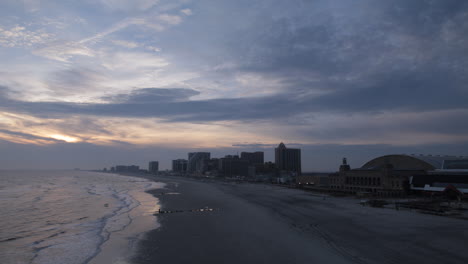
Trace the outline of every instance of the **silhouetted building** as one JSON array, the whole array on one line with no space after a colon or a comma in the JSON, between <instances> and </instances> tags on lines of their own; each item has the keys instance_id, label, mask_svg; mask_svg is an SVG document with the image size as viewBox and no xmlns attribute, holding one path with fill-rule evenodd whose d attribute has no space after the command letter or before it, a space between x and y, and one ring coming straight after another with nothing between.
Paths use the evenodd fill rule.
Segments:
<instances>
[{"instance_id":1,"label":"silhouetted building","mask_svg":"<svg viewBox=\"0 0 468 264\"><path fill-rule=\"evenodd\" d=\"M264 162L264 152L241 152L241 154L240 158L248 161L250 165L259 164L263 164Z\"/></svg>"},{"instance_id":2,"label":"silhouetted building","mask_svg":"<svg viewBox=\"0 0 468 264\"><path fill-rule=\"evenodd\" d=\"M117 172L123 172L127 171L127 166L123 165L119 165L115 166L116 173Z\"/></svg>"},{"instance_id":3,"label":"silhouetted building","mask_svg":"<svg viewBox=\"0 0 468 264\"><path fill-rule=\"evenodd\" d=\"M157 174L159 170L159 162L157 161L153 161L149 162L149 164L148 169L149 173L153 174Z\"/></svg>"},{"instance_id":4,"label":"silhouetted building","mask_svg":"<svg viewBox=\"0 0 468 264\"><path fill-rule=\"evenodd\" d=\"M172 170L173 172L184 173L187 171L187 165L188 161L184 159L177 159L172 161Z\"/></svg>"},{"instance_id":5,"label":"silhouetted building","mask_svg":"<svg viewBox=\"0 0 468 264\"><path fill-rule=\"evenodd\" d=\"M276 164L270 161L263 163L263 171L267 173L273 173L277 171Z\"/></svg>"},{"instance_id":6,"label":"silhouetted building","mask_svg":"<svg viewBox=\"0 0 468 264\"><path fill-rule=\"evenodd\" d=\"M357 169L351 169L345 158L338 172L330 175L330 187L336 190L353 193L366 193L387 196L399 196L407 193L410 187L409 182L410 177L416 175L415 180L415 186L421 187L421 179L426 179L428 184L434 184L432 178L439 182L443 176L423 178L429 174L436 173L441 170L447 170L446 166L453 170L460 169L464 169L468 162L468 158L464 157L442 156L404 155L387 155L373 159ZM452 180L447 174L447 182Z\"/></svg>"},{"instance_id":7,"label":"silhouetted building","mask_svg":"<svg viewBox=\"0 0 468 264\"><path fill-rule=\"evenodd\" d=\"M139 166L133 165L128 166L124 165L118 165L116 166L115 167L115 171L118 172L139 172Z\"/></svg>"},{"instance_id":8,"label":"silhouetted building","mask_svg":"<svg viewBox=\"0 0 468 264\"><path fill-rule=\"evenodd\" d=\"M258 173L256 172L262 172L264 164L264 152L241 152L241 154L240 158L244 160L247 160L249 164L248 175L250 177L256 177L254 176Z\"/></svg>"},{"instance_id":9,"label":"silhouetted building","mask_svg":"<svg viewBox=\"0 0 468 264\"><path fill-rule=\"evenodd\" d=\"M127 167L129 172L139 172L140 170L139 171L139 166L133 165L131 165Z\"/></svg>"},{"instance_id":10,"label":"silhouetted building","mask_svg":"<svg viewBox=\"0 0 468 264\"><path fill-rule=\"evenodd\" d=\"M219 163L220 165L219 167L220 173L226 177L241 176L247 176L249 173L249 161L244 159L240 159L239 156L235 155L228 155L223 158L221 158Z\"/></svg>"},{"instance_id":11,"label":"silhouetted building","mask_svg":"<svg viewBox=\"0 0 468 264\"><path fill-rule=\"evenodd\" d=\"M420 192L432 194L437 193L439 194L451 189L455 191L460 193L460 195L468 197L468 169L461 169L457 170L453 169L447 169L445 170L440 170L432 171L427 174L417 175L412 175L410 178L410 189L415 192Z\"/></svg>"},{"instance_id":12,"label":"silhouetted building","mask_svg":"<svg viewBox=\"0 0 468 264\"><path fill-rule=\"evenodd\" d=\"M277 148L275 148L275 163L279 171L293 172L298 175L302 174L301 173L301 151L300 149L288 148L281 142Z\"/></svg>"},{"instance_id":13,"label":"silhouetted building","mask_svg":"<svg viewBox=\"0 0 468 264\"><path fill-rule=\"evenodd\" d=\"M212 158L208 160L203 161L205 162L204 167L205 174L213 176L219 176L220 159L216 158Z\"/></svg>"},{"instance_id":14,"label":"silhouetted building","mask_svg":"<svg viewBox=\"0 0 468 264\"><path fill-rule=\"evenodd\" d=\"M203 173L205 170L204 166L205 162L203 161L211 159L210 158L210 153L208 152L191 152L193 153L188 153L188 158L187 171L190 173Z\"/></svg>"}]
</instances>

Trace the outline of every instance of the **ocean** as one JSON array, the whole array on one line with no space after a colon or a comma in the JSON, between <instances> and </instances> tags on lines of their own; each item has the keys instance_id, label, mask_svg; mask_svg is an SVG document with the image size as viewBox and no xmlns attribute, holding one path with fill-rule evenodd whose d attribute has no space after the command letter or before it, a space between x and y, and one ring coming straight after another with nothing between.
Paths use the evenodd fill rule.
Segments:
<instances>
[{"instance_id":1,"label":"ocean","mask_svg":"<svg viewBox=\"0 0 468 264\"><path fill-rule=\"evenodd\" d=\"M152 214L159 209L158 200L144 191L163 187L163 183L158 183L140 178L106 173L79 171L0 171L0 262L4 264L13 263L65 263L69 264L80 263L129 263L129 258L134 250L137 242L145 232L158 227L157 218Z\"/></svg>"}]
</instances>

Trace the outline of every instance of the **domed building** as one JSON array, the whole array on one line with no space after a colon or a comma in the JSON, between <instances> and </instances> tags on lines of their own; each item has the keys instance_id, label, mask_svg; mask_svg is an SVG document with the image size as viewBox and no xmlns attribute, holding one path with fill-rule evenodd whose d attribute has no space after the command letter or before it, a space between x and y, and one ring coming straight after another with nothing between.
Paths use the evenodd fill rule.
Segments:
<instances>
[{"instance_id":1,"label":"domed building","mask_svg":"<svg viewBox=\"0 0 468 264\"><path fill-rule=\"evenodd\" d=\"M444 156L404 155L385 155L371 160L364 164L361 168L355 169L351 169L344 158L339 171L330 175L330 188L334 190L352 193L366 193L381 196L400 196L406 194L410 187L409 181L411 176L416 175L425 175L434 171L447 170L464 170L468 169L468 157Z\"/></svg>"}]
</instances>

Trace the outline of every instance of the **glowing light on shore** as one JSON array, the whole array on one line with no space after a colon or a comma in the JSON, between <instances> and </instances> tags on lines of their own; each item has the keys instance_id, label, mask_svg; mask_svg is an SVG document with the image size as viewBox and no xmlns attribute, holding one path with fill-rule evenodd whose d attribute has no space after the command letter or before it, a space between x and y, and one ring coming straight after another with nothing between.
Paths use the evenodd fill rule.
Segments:
<instances>
[{"instance_id":1,"label":"glowing light on shore","mask_svg":"<svg viewBox=\"0 0 468 264\"><path fill-rule=\"evenodd\" d=\"M79 141L79 139L72 137L64 135L54 134L56 135L51 135L48 137L55 139L64 141L70 143L74 143Z\"/></svg>"}]
</instances>

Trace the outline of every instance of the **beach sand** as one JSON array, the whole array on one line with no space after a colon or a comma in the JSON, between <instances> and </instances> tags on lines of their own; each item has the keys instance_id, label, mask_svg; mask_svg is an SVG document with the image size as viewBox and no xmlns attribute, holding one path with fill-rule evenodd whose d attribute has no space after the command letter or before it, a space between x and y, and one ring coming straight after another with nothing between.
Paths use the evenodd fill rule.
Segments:
<instances>
[{"instance_id":1,"label":"beach sand","mask_svg":"<svg viewBox=\"0 0 468 264\"><path fill-rule=\"evenodd\" d=\"M438 216L420 214L415 212L366 207L361 206L358 199L325 196L308 192L269 185L243 183L239 184L205 180L195 180L178 177L153 177L153 179L167 184L166 188L155 190L151 193L160 200L162 210L184 210L184 212L159 214L157 218L161 225L158 229L151 231L140 241L133 262L141 264L154 263L350 263L468 263L468 221L464 220ZM186 211L206 207L214 211L192 212Z\"/></svg>"}]
</instances>

